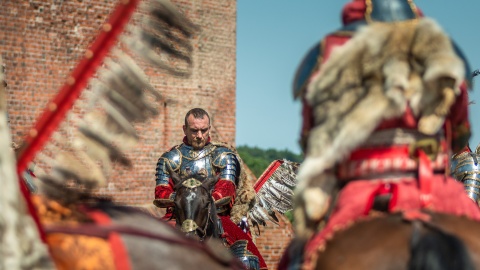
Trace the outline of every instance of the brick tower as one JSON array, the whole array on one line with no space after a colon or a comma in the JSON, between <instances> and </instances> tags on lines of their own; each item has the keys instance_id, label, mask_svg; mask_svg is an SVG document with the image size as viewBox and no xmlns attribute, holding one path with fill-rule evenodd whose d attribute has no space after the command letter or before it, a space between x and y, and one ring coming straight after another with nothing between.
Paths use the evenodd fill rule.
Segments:
<instances>
[{"instance_id":1,"label":"brick tower","mask_svg":"<svg viewBox=\"0 0 480 270\"><path fill-rule=\"evenodd\" d=\"M135 126L142 141L133 152L127 153L134 162L134 167L129 171L119 168L109 179L108 188L103 189L101 193L112 196L119 202L129 204L140 204L151 203L153 198L155 166L159 156L170 147L181 142L183 135L182 126L185 113L193 107L203 107L210 113L212 120L212 138L234 144L235 140L236 26L236 0L217 1L210 0L172 1L202 30L194 39L193 75L186 79L175 78L162 72L143 65L153 84L164 95L164 100L158 105L160 116L146 124ZM51 1L36 0L20 1L6 0L0 12L0 52L6 66L6 77L8 85L8 110L14 142L20 143L27 131L34 124L36 119L56 93L87 48L94 40L102 24L108 17L117 1L111 0L100 1L90 0L79 0ZM75 105L74 110L82 110L81 105ZM68 125L68 119L63 125Z\"/></svg>"}]
</instances>

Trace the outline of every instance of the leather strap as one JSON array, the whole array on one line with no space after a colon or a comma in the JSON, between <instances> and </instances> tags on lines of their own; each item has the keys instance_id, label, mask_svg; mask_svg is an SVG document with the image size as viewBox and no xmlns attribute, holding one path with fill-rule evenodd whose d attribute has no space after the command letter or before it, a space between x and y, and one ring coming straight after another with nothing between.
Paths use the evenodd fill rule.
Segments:
<instances>
[{"instance_id":1,"label":"leather strap","mask_svg":"<svg viewBox=\"0 0 480 270\"><path fill-rule=\"evenodd\" d=\"M428 157L423 150L417 150L418 158L418 177L420 192L420 198L422 209L430 205L432 200L432 190L433 172L431 164L431 160Z\"/></svg>"}]
</instances>

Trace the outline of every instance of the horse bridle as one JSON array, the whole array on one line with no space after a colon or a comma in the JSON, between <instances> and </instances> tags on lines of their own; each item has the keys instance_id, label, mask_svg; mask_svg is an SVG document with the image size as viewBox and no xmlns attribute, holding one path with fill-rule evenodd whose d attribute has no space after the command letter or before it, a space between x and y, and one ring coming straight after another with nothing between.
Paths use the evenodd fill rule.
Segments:
<instances>
[{"instance_id":1,"label":"horse bridle","mask_svg":"<svg viewBox=\"0 0 480 270\"><path fill-rule=\"evenodd\" d=\"M210 219L211 219L211 209L212 199L210 196L207 206L208 207L207 220L204 227L203 228L199 227L197 223L192 219L186 219L182 222L181 227L181 231L185 233L194 232L195 235L199 236L201 242L202 241L203 241L206 236L206 231L208 227ZM210 193L208 189L207 188L203 186L201 182L193 178L191 178L182 182L183 186L189 189L193 189L199 187L203 188L207 193L208 194Z\"/></svg>"},{"instance_id":2,"label":"horse bridle","mask_svg":"<svg viewBox=\"0 0 480 270\"><path fill-rule=\"evenodd\" d=\"M209 207L207 217L207 221L204 227L202 228L199 227L194 220L190 219L187 219L182 222L181 227L181 231L185 233L194 232L195 234L196 235L200 237L200 241L203 241L206 236L206 231L208 227L210 218L211 216L211 201L210 203L209 201L208 206Z\"/></svg>"}]
</instances>

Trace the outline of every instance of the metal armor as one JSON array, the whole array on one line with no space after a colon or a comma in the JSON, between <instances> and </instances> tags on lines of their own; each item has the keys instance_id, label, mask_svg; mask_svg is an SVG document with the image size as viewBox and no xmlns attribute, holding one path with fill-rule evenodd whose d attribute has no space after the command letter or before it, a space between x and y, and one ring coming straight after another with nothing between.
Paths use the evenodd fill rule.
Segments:
<instances>
[{"instance_id":1,"label":"metal armor","mask_svg":"<svg viewBox=\"0 0 480 270\"><path fill-rule=\"evenodd\" d=\"M200 175L207 178L212 177L219 174L220 179L231 181L236 185L240 171L239 161L237 159L236 155L228 148L209 143L202 150L194 150L193 147L183 144L177 146L168 152L164 153L158 160L156 171L156 185L168 185L169 181L169 177L168 168L175 172L179 173L183 177Z\"/></svg>"},{"instance_id":2,"label":"metal armor","mask_svg":"<svg viewBox=\"0 0 480 270\"><path fill-rule=\"evenodd\" d=\"M479 205L480 199L480 166L479 162L480 158L480 144L474 152L463 152L459 154L454 155L452 159L451 166L452 176L458 181L463 183L468 196Z\"/></svg>"},{"instance_id":3,"label":"metal armor","mask_svg":"<svg viewBox=\"0 0 480 270\"><path fill-rule=\"evenodd\" d=\"M248 242L247 240L238 240L230 246L230 250L234 256L240 260L243 264L247 270L255 270L260 269L260 267L259 258L251 253L251 252L247 250L247 246Z\"/></svg>"}]
</instances>

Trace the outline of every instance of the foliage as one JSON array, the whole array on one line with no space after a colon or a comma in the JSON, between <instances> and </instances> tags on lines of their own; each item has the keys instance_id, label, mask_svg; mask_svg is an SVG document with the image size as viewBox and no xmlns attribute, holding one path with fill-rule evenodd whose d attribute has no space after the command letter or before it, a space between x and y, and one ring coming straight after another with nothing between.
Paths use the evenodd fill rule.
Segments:
<instances>
[{"instance_id":1,"label":"foliage","mask_svg":"<svg viewBox=\"0 0 480 270\"><path fill-rule=\"evenodd\" d=\"M269 149L265 150L257 147L243 146L238 146L237 150L240 156L248 167L252 170L256 177L259 177L265 170L269 166L272 161L279 159L285 159L290 161L299 162L303 161L303 156L299 154L296 154L288 150L283 150Z\"/></svg>"}]
</instances>

